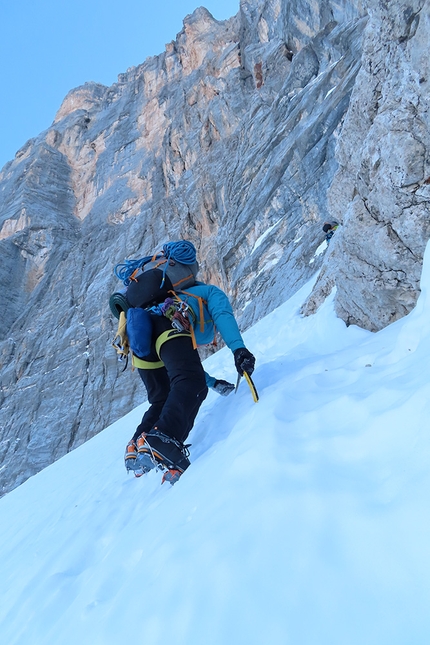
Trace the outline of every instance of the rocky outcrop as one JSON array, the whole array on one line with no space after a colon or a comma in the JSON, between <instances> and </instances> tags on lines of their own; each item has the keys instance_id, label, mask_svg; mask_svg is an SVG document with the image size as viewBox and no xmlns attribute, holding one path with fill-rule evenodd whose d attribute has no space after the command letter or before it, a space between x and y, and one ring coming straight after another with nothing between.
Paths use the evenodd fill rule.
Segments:
<instances>
[{"instance_id":1,"label":"rocky outcrop","mask_svg":"<svg viewBox=\"0 0 430 645\"><path fill-rule=\"evenodd\" d=\"M330 251L313 292L304 308L305 314L313 313L325 297L335 286L337 314L349 324L357 324L372 330L378 330L410 312L417 300L424 250L430 234L430 64L426 49L430 36L430 2L425 0L382 2L368 1L369 22L365 33L362 66L356 80L349 108L337 147L336 155L339 163L328 197L330 212L342 225L330 245Z\"/></svg>"},{"instance_id":2,"label":"rocky outcrop","mask_svg":"<svg viewBox=\"0 0 430 645\"><path fill-rule=\"evenodd\" d=\"M343 139L347 140L359 102L355 100L350 114L348 107L358 74L372 74L361 66L362 36L367 20L365 4L357 1L241 0L239 15L219 23L202 7L184 20L184 28L165 52L122 74L111 88L89 83L68 93L51 127L21 149L0 175L0 226L2 307L6 313L1 340L0 476L3 493L83 442L142 400L144 393L136 375L122 374L110 344L115 325L106 302L116 286L112 267L124 258L145 256L166 241L184 237L196 243L203 278L221 285L229 294L243 329L288 298L321 267L322 223L332 210L343 221L342 238L347 245L347 219L355 219L349 205L349 172L354 178L357 160L350 166ZM332 263L341 234L336 236L327 266ZM417 191L406 191L412 200L424 186L419 178ZM370 120L372 109L370 99L366 120ZM372 13L373 29L379 19Z\"/></svg>"}]
</instances>

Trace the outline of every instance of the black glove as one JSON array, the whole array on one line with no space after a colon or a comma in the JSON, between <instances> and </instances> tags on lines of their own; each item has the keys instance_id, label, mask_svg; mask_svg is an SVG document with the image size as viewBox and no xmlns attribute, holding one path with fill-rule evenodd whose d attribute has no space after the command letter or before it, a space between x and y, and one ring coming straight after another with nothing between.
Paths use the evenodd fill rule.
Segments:
<instances>
[{"instance_id":1,"label":"black glove","mask_svg":"<svg viewBox=\"0 0 430 645\"><path fill-rule=\"evenodd\" d=\"M215 380L215 384L211 388L219 394L223 396L228 396L231 392L235 390L235 386L232 384L224 380Z\"/></svg>"},{"instance_id":2,"label":"black glove","mask_svg":"<svg viewBox=\"0 0 430 645\"><path fill-rule=\"evenodd\" d=\"M250 375L253 373L255 365L255 357L250 353L248 349L244 348L240 348L234 351L234 355L235 365L238 373L242 376L245 371Z\"/></svg>"}]
</instances>

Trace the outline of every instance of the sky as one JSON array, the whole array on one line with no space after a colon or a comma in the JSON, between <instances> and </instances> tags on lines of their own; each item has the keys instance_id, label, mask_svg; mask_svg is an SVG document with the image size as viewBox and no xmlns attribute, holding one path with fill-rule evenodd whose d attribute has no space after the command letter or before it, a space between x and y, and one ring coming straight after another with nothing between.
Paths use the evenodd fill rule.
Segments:
<instances>
[{"instance_id":1,"label":"sky","mask_svg":"<svg viewBox=\"0 0 430 645\"><path fill-rule=\"evenodd\" d=\"M197 0L90 0L37 0L16 0L9 2L2 0L0 4L0 50L1 74L0 119L1 126L0 149L0 170L27 141L50 126L63 99L70 90L89 81L110 85L116 82L118 74L125 72L129 67L139 65L149 56L162 53L166 43L172 41L181 30L183 18L200 6L205 6L217 20L228 19L239 11L239 0L206 0L203 4Z\"/></svg>"},{"instance_id":2,"label":"sky","mask_svg":"<svg viewBox=\"0 0 430 645\"><path fill-rule=\"evenodd\" d=\"M314 316L303 318L298 312L313 282L245 333L245 342L258 359L253 377L261 399L255 404L244 381L227 399L211 392L201 408L191 435L191 465L175 486L160 485L161 473L154 471L138 479L126 474L123 462L124 448L147 406L143 404L0 500L0 634L7 645L122 645L126 643L197 645L427 645L430 641L430 468L430 381L430 245L426 252L419 303L409 315L376 334L345 324L334 315L333 293ZM205 369L220 378L235 382L234 360L227 347L205 361ZM139 375L125 372L123 385Z\"/></svg>"}]
</instances>

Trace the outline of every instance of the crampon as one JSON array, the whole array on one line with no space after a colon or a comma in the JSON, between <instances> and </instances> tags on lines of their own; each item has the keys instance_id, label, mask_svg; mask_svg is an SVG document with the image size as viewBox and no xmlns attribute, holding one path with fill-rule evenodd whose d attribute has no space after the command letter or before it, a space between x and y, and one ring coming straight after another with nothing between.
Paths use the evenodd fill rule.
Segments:
<instances>
[{"instance_id":1,"label":"crampon","mask_svg":"<svg viewBox=\"0 0 430 645\"><path fill-rule=\"evenodd\" d=\"M133 470L135 477L139 477L155 468L163 472L162 483L168 482L172 485L176 483L186 469L190 464L188 446L184 445L180 442L154 429L147 434L143 434L138 437L136 444L130 442L126 448L125 463L128 472Z\"/></svg>"}]
</instances>

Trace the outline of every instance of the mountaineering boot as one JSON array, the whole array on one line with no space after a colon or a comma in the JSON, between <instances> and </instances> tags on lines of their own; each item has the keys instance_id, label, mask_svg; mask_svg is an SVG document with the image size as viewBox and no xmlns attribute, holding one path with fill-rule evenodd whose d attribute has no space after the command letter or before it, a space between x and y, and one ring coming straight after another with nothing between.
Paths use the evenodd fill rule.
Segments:
<instances>
[{"instance_id":1,"label":"mountaineering boot","mask_svg":"<svg viewBox=\"0 0 430 645\"><path fill-rule=\"evenodd\" d=\"M139 477L143 475L146 471L143 470L137 459L138 456L137 447L134 441L131 440L127 445L124 459L127 472L132 471L134 472L135 477Z\"/></svg>"},{"instance_id":2,"label":"mountaineering boot","mask_svg":"<svg viewBox=\"0 0 430 645\"><path fill-rule=\"evenodd\" d=\"M140 436L137 441L137 463L146 471L155 467L166 471L161 482L168 481L173 485L187 468L190 464L188 457L189 453L187 447L180 442L160 432L154 427L148 434Z\"/></svg>"}]
</instances>

